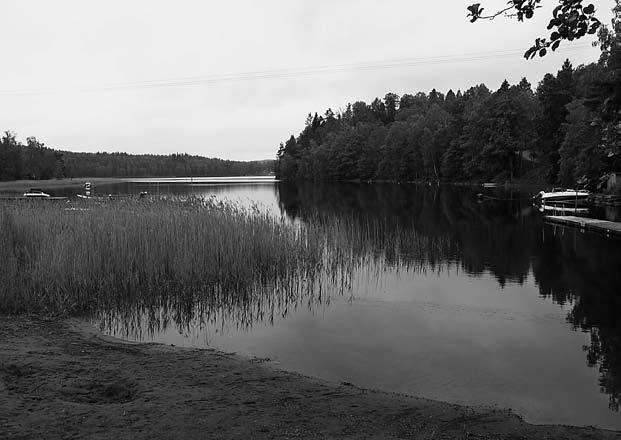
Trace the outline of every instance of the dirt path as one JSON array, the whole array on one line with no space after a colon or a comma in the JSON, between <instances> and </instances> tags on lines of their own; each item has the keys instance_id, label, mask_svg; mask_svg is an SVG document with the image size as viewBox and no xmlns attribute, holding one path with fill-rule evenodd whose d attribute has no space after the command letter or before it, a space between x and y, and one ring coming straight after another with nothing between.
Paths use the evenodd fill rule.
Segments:
<instances>
[{"instance_id":1,"label":"dirt path","mask_svg":"<svg viewBox=\"0 0 621 440\"><path fill-rule=\"evenodd\" d=\"M0 439L25 439L82 438L113 439L272 438L337 438L491 439L606 439L621 438L617 432L554 426L532 426L507 412L474 409L400 395L369 391L352 386L333 384L276 369L259 361L207 350L190 350L151 344L127 344L107 338L77 321L58 321L0 315Z\"/></svg>"}]
</instances>

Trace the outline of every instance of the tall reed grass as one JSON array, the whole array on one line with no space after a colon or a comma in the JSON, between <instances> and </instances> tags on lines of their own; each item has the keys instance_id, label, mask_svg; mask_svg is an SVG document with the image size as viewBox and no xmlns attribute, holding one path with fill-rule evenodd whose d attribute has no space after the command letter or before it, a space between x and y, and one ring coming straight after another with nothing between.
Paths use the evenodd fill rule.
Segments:
<instances>
[{"instance_id":1,"label":"tall reed grass","mask_svg":"<svg viewBox=\"0 0 621 440\"><path fill-rule=\"evenodd\" d=\"M53 313L79 313L117 304L128 298L136 299L202 292L213 297L220 297L232 291L237 298L251 295L257 290L265 287L276 290L298 291L303 288L302 281L311 278L321 265L322 245L314 236L300 228L294 228L258 210L245 210L233 205L212 200L188 199L189 200L111 201L79 207L29 201L3 204L0 213L0 309L7 312L46 311Z\"/></svg>"},{"instance_id":2,"label":"tall reed grass","mask_svg":"<svg viewBox=\"0 0 621 440\"><path fill-rule=\"evenodd\" d=\"M179 199L113 200L80 204L57 204L40 201L5 201L0 203L0 311L7 313L35 312L52 314L99 315L112 322L120 319L128 326L137 326L146 315L152 326L165 326L170 319L180 326L196 318L247 326L257 321L272 320L276 314L285 314L296 307L329 301L330 295L343 293L351 288L355 272L364 266L376 278L389 268L422 268L435 259L444 258L452 252L451 241L426 237L378 222L349 218L315 218L310 221L294 223L257 208L246 209L234 204L209 199L187 198Z\"/></svg>"}]
</instances>

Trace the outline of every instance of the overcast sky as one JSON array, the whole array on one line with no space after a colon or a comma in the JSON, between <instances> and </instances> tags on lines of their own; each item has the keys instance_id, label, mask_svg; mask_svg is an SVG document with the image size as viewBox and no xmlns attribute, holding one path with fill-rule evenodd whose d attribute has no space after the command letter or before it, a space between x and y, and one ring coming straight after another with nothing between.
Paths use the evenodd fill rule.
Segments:
<instances>
[{"instance_id":1,"label":"overcast sky","mask_svg":"<svg viewBox=\"0 0 621 440\"><path fill-rule=\"evenodd\" d=\"M596 61L599 49L590 47L586 38L576 43L563 43L558 53L526 62L521 55L545 29L555 0L544 1L545 6L534 19L524 23L502 18L470 24L466 17L467 1L448 0L418 1L341 0L325 1L271 0L211 2L205 1L56 1L0 0L0 130L16 131L20 140L33 135L51 147L74 151L112 151L165 154L178 152L240 160L273 158L279 143L302 129L307 112L342 109L348 102L369 101L390 91L398 94L463 89L482 82L495 90L505 78L514 84L524 76L535 86L546 72L556 72L566 56L576 65ZM604 23L609 24L614 0L593 0ZM489 10L506 4L502 0L480 0ZM320 73L311 71L318 67L326 68Z\"/></svg>"}]
</instances>

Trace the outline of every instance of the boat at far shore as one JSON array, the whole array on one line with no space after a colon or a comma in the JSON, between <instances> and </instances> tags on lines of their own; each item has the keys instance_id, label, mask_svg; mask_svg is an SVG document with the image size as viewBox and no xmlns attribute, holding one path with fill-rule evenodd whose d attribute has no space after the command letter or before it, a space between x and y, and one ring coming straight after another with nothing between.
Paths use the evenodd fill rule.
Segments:
<instances>
[{"instance_id":1,"label":"boat at far shore","mask_svg":"<svg viewBox=\"0 0 621 440\"><path fill-rule=\"evenodd\" d=\"M32 188L23 194L23 197L34 198L49 198L51 194L48 194L37 188Z\"/></svg>"},{"instance_id":2,"label":"boat at far shore","mask_svg":"<svg viewBox=\"0 0 621 440\"><path fill-rule=\"evenodd\" d=\"M586 190L564 189L558 188L554 188L551 192L541 191L532 198L541 200L542 203L557 202L573 202L586 200L586 198L590 196L590 192Z\"/></svg>"}]
</instances>

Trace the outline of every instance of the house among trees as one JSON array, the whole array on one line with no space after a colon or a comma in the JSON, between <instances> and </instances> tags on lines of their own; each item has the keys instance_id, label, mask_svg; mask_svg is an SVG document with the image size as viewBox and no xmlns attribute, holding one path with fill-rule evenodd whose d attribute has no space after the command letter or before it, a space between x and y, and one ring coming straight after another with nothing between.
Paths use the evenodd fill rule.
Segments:
<instances>
[{"instance_id":1,"label":"house among trees","mask_svg":"<svg viewBox=\"0 0 621 440\"><path fill-rule=\"evenodd\" d=\"M621 170L616 172L612 172L607 175L606 188L606 192L612 192L621 193Z\"/></svg>"}]
</instances>

